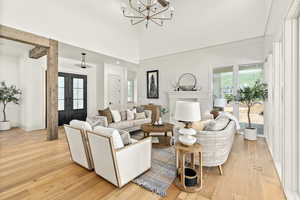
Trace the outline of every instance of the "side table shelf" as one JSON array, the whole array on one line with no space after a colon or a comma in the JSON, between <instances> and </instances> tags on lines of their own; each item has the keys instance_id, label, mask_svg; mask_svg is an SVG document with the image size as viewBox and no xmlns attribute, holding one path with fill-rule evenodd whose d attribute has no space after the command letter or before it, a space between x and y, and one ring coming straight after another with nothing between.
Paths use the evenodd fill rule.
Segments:
<instances>
[{"instance_id":1,"label":"side table shelf","mask_svg":"<svg viewBox=\"0 0 300 200\"><path fill-rule=\"evenodd\" d=\"M178 141L175 146L176 152L176 158L177 176L175 182L175 184L180 190L191 193L199 191L202 187L203 183L202 178L202 149L200 144L195 144L191 146L186 146L182 144ZM194 186L188 187L190 186L186 186L185 181L186 176L185 175L185 169L187 168L186 163L186 156L190 156L190 161L191 161L188 168L190 168L196 171L197 180L197 184ZM197 153L199 156L199 162L197 166L196 164L195 157Z\"/></svg>"}]
</instances>

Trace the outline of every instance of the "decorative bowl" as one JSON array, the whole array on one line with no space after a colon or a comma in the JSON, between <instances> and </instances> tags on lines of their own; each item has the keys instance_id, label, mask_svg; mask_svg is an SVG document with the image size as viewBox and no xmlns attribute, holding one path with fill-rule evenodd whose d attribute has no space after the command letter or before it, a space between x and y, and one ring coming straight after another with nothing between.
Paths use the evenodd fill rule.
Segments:
<instances>
[{"instance_id":1,"label":"decorative bowl","mask_svg":"<svg viewBox=\"0 0 300 200\"><path fill-rule=\"evenodd\" d=\"M180 137L179 135L179 140L183 145L190 146L194 144L195 144L197 139L195 137L188 135L181 135Z\"/></svg>"}]
</instances>

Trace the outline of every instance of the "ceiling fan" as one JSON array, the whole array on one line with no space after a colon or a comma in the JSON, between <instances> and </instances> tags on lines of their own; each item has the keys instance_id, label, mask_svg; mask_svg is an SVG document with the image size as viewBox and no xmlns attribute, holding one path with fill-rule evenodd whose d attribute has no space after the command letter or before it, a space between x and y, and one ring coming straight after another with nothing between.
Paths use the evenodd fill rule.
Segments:
<instances>
[{"instance_id":1,"label":"ceiling fan","mask_svg":"<svg viewBox=\"0 0 300 200\"><path fill-rule=\"evenodd\" d=\"M93 68L92 67L91 65L87 65L86 62L86 53L81 53L81 57L82 55L81 59L81 63L80 64L76 64L74 65L83 69L89 68Z\"/></svg>"}]
</instances>

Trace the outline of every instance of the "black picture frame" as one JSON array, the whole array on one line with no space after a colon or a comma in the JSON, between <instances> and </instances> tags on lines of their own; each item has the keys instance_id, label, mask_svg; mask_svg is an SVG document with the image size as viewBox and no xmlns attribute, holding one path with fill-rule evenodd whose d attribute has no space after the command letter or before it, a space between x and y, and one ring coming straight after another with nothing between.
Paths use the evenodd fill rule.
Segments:
<instances>
[{"instance_id":1,"label":"black picture frame","mask_svg":"<svg viewBox=\"0 0 300 200\"><path fill-rule=\"evenodd\" d=\"M159 71L157 70L153 70L151 71L147 71L147 98L150 99L159 99Z\"/></svg>"}]
</instances>

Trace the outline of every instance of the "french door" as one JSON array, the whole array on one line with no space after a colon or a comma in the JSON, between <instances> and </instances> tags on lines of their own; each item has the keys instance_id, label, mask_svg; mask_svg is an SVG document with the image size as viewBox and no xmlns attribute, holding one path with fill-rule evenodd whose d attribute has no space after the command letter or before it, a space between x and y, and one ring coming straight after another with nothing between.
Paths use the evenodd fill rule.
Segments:
<instances>
[{"instance_id":1,"label":"french door","mask_svg":"<svg viewBox=\"0 0 300 200\"><path fill-rule=\"evenodd\" d=\"M81 120L85 121L87 114L87 75L82 75L66 73L61 73L60 71L58 79L58 104L59 126L65 124L69 124L70 121L74 119Z\"/></svg>"}]
</instances>

